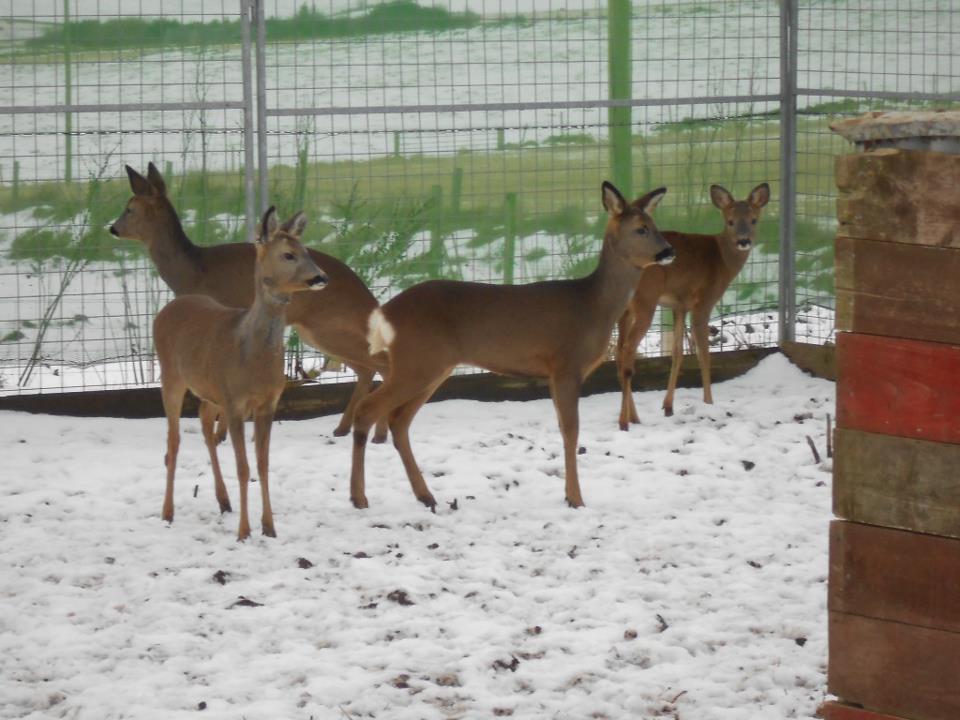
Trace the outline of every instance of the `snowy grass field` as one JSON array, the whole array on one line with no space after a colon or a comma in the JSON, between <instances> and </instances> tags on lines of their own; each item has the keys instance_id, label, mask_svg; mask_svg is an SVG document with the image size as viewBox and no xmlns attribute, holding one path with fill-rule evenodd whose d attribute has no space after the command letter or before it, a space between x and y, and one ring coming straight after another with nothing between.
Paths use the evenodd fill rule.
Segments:
<instances>
[{"instance_id":1,"label":"snowy grass field","mask_svg":"<svg viewBox=\"0 0 960 720\"><path fill-rule=\"evenodd\" d=\"M367 454L369 511L357 511L348 504L349 440L331 438L336 416L274 425L271 494L279 538L236 543L236 514L219 515L197 419L185 420L173 525L162 523L164 420L77 419L0 412L0 440L5 448L0 533L3 574L0 608L0 718L231 718L381 718L661 718L691 720L810 718L825 697L827 526L830 515L830 465L814 461L806 436L825 450L825 415L833 412L834 384L806 376L777 354L741 378L715 386L716 406L703 406L698 389L680 389L674 418L660 416L661 391L636 395L643 423L622 434L615 428L619 398L610 393L582 399L580 470L587 507L574 512L563 504L561 443L551 402L489 403L450 401L428 404L413 425L413 448L440 505L433 515L414 500L393 447L371 445ZM223 445L220 454L235 507L238 501L231 450ZM251 488L252 519L259 518L259 492Z\"/></svg>"}]
</instances>

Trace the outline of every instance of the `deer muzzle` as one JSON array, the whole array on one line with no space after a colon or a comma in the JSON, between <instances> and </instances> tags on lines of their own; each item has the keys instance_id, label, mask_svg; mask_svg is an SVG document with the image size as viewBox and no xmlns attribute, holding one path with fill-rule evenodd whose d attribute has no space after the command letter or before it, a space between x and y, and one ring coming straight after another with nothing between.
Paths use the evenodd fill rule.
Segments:
<instances>
[{"instance_id":1,"label":"deer muzzle","mask_svg":"<svg viewBox=\"0 0 960 720\"><path fill-rule=\"evenodd\" d=\"M324 288L328 284L328 279L326 275L321 273L314 276L306 281L311 290L319 290Z\"/></svg>"},{"instance_id":2,"label":"deer muzzle","mask_svg":"<svg viewBox=\"0 0 960 720\"><path fill-rule=\"evenodd\" d=\"M675 252L672 246L668 246L668 247L656 254L654 258L655 262L660 265L667 265L673 262L675 258Z\"/></svg>"},{"instance_id":3,"label":"deer muzzle","mask_svg":"<svg viewBox=\"0 0 960 720\"><path fill-rule=\"evenodd\" d=\"M110 226L109 231L111 234L117 237L120 237L119 233L115 224L114 224Z\"/></svg>"},{"instance_id":4,"label":"deer muzzle","mask_svg":"<svg viewBox=\"0 0 960 720\"><path fill-rule=\"evenodd\" d=\"M739 238L737 241L737 245L740 250L749 250L752 246L752 240L748 237L746 238Z\"/></svg>"}]
</instances>

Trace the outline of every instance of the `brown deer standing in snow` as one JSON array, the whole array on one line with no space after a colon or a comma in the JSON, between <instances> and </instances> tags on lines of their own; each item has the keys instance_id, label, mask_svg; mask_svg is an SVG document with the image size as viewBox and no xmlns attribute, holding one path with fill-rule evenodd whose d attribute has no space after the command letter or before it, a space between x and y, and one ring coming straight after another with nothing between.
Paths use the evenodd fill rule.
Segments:
<instances>
[{"instance_id":1,"label":"brown deer standing in snow","mask_svg":"<svg viewBox=\"0 0 960 720\"><path fill-rule=\"evenodd\" d=\"M168 198L165 183L157 168L150 162L146 179L127 165L126 169L134 196L129 200L123 213L109 229L116 236L141 242L147 249L161 277L176 295L193 294L206 295L227 306L239 308L249 307L254 299L254 243L231 243L205 247L194 245L183 230L178 216ZM330 282L323 293L302 293L294 295L287 309L286 320L307 343L330 355L341 358L357 375L357 382L334 435L341 436L349 433L357 401L370 391L375 372L387 370L387 358L383 355L371 356L366 341L366 321L378 302L357 275L344 263L329 255L308 249L313 261L322 268ZM378 425L374 442L382 442L386 436L386 421Z\"/></svg>"},{"instance_id":2,"label":"brown deer standing in snow","mask_svg":"<svg viewBox=\"0 0 960 720\"><path fill-rule=\"evenodd\" d=\"M250 415L254 418L256 459L262 497L262 527L264 535L275 537L268 482L268 457L271 426L275 409L285 384L283 350L284 312L296 292L323 289L328 279L298 239L306 219L300 212L278 229L274 207L264 215L261 238L255 246L254 297L251 307L244 309L228 307L205 295L181 295L166 305L154 319L154 340L161 370L161 392L168 425L166 464L167 478L162 517L170 523L174 519L173 488L179 442L179 423L184 395L188 389L200 399L201 426L214 473L215 491L222 513L231 509L218 460L214 423L219 414L226 427L234 449L240 492L239 541L250 536L247 503L249 472L244 442L244 422Z\"/></svg>"},{"instance_id":3,"label":"brown deer standing in snow","mask_svg":"<svg viewBox=\"0 0 960 720\"><path fill-rule=\"evenodd\" d=\"M408 430L415 414L458 364L472 364L498 373L548 379L559 421L564 447L566 501L575 508L584 505L577 475L578 405L582 382L604 359L615 320L621 315L645 266L668 263L673 259L673 250L660 234L650 214L667 189L655 189L630 205L613 185L604 182L601 196L609 215L598 266L590 276L572 280L558 280L507 286L440 280L413 285L370 314L370 352L387 351L391 365L383 385L359 402L355 417L350 499L357 508L366 507L364 461L368 429L376 418L388 416L392 435L416 498L432 509L436 503L418 468L410 446Z\"/></svg>"},{"instance_id":4,"label":"brown deer standing in snow","mask_svg":"<svg viewBox=\"0 0 960 720\"><path fill-rule=\"evenodd\" d=\"M763 208L769 202L770 190L766 182L752 189L746 200L736 201L730 193L718 184L710 187L711 201L723 213L724 229L715 236L666 231L662 234L676 249L676 261L668 267L650 267L642 273L634 295L618 322L617 365L622 391L622 399L619 424L621 430L639 421L632 395L632 379L637 346L650 327L657 305L673 309L674 316L671 371L663 407L665 416L673 415L673 399L682 359L686 315L690 312L693 338L701 372L704 402L712 404L708 326L711 312L727 288L745 264L756 238L756 226Z\"/></svg>"}]
</instances>

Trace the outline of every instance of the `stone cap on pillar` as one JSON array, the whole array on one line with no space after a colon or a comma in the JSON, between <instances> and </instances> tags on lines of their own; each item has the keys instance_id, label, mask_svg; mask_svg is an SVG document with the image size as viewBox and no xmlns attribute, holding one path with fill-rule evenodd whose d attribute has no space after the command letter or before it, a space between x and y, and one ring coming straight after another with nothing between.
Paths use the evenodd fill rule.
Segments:
<instances>
[{"instance_id":1,"label":"stone cap on pillar","mask_svg":"<svg viewBox=\"0 0 960 720\"><path fill-rule=\"evenodd\" d=\"M839 120L830 124L830 129L839 134L863 151L886 147L947 153L960 154L960 110L935 110L931 111L913 111L869 112L858 117Z\"/></svg>"}]
</instances>

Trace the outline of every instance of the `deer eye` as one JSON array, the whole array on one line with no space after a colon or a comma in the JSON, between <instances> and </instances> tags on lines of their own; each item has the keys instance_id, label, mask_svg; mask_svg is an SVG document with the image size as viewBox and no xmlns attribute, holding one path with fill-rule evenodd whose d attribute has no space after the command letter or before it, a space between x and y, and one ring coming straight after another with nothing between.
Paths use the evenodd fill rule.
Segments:
<instances>
[{"instance_id":1,"label":"deer eye","mask_svg":"<svg viewBox=\"0 0 960 720\"><path fill-rule=\"evenodd\" d=\"M284 259L288 260L289 261L293 261L296 259L295 255L289 252L285 252L287 253L284 253Z\"/></svg>"},{"instance_id":2,"label":"deer eye","mask_svg":"<svg viewBox=\"0 0 960 720\"><path fill-rule=\"evenodd\" d=\"M646 227L640 227L636 229L636 234L641 235L646 235L648 231Z\"/></svg>"},{"instance_id":3,"label":"deer eye","mask_svg":"<svg viewBox=\"0 0 960 720\"><path fill-rule=\"evenodd\" d=\"M755 225L757 221L756 219L752 219L751 221L751 225Z\"/></svg>"},{"instance_id":4,"label":"deer eye","mask_svg":"<svg viewBox=\"0 0 960 720\"><path fill-rule=\"evenodd\" d=\"M728 225L732 227L734 225L734 221L733 220L729 220L728 223Z\"/></svg>"}]
</instances>

